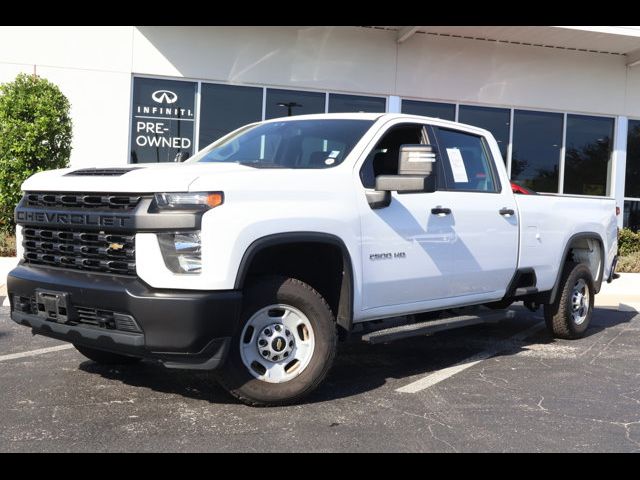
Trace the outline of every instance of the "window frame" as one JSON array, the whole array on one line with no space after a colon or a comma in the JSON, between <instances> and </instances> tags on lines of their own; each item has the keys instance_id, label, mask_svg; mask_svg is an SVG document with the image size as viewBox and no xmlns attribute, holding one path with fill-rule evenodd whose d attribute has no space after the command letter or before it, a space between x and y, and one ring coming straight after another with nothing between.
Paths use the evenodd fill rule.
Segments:
<instances>
[{"instance_id":1,"label":"window frame","mask_svg":"<svg viewBox=\"0 0 640 480\"><path fill-rule=\"evenodd\" d=\"M438 144L437 149L440 153L439 157L443 163L442 167L445 187L443 190L446 191L466 193L477 193L498 194L502 194L502 183L500 179L499 173L495 164L495 159L492 154L486 139L484 135L459 129L447 127L434 126L435 139ZM494 188L493 190L481 190L462 188L451 188L450 183L455 184L449 173L451 170L450 160L448 154L446 154L446 161L448 168L444 168L444 150L440 145L440 130L442 129L474 137L479 138L483 149L489 163L489 171L492 177Z\"/></svg>"},{"instance_id":2,"label":"window frame","mask_svg":"<svg viewBox=\"0 0 640 480\"><path fill-rule=\"evenodd\" d=\"M436 191L444 191L444 185L443 181L444 175L444 171L433 125L426 122L402 120L404 121L393 121L389 124L383 125L371 142L365 149L361 155L362 161L356 161L354 166L356 174L362 188L366 191L375 191L375 176L374 179L374 187L368 187L364 185L361 174L370 155L382 139L386 135L393 129L405 126L421 126L422 129L427 129L427 134L429 138L433 140L431 144L434 148L436 156ZM425 194L434 193L425 191L396 192L395 193L404 195Z\"/></svg>"}]
</instances>

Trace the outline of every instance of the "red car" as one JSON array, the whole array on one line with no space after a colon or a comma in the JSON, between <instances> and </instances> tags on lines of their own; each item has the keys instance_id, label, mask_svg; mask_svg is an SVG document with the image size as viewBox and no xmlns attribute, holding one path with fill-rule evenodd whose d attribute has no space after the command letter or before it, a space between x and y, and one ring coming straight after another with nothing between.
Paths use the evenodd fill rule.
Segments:
<instances>
[{"instance_id":1,"label":"red car","mask_svg":"<svg viewBox=\"0 0 640 480\"><path fill-rule=\"evenodd\" d=\"M514 194L537 194L536 192L532 190L517 184L513 182L511 182L511 187Z\"/></svg>"}]
</instances>

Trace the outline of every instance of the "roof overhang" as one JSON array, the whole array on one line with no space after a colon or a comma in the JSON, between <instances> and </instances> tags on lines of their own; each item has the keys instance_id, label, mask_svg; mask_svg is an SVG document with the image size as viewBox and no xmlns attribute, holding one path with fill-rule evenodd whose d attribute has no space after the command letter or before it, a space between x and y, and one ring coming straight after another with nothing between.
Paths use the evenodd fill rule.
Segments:
<instances>
[{"instance_id":1,"label":"roof overhang","mask_svg":"<svg viewBox=\"0 0 640 480\"><path fill-rule=\"evenodd\" d=\"M417 33L439 36L473 39L506 43L573 50L627 56L626 62L628 66L634 66L640 64L640 26L479 26L376 26L368 28L375 28L396 31L396 38L398 43L404 43Z\"/></svg>"}]
</instances>

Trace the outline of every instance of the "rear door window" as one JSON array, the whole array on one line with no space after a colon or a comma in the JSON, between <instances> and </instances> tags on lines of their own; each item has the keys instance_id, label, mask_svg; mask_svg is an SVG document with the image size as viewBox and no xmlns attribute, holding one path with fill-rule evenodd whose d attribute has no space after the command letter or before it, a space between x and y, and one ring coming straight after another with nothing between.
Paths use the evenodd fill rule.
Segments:
<instances>
[{"instance_id":1,"label":"rear door window","mask_svg":"<svg viewBox=\"0 0 640 480\"><path fill-rule=\"evenodd\" d=\"M483 137L465 132L437 127L437 134L438 144L445 172L447 190L490 192L498 192L500 187L487 144Z\"/></svg>"}]
</instances>

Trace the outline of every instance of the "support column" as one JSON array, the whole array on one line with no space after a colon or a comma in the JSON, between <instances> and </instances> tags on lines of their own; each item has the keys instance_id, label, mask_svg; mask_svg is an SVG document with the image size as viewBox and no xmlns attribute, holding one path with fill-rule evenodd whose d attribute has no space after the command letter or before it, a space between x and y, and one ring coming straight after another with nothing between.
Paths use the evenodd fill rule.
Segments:
<instances>
[{"instance_id":1,"label":"support column","mask_svg":"<svg viewBox=\"0 0 640 480\"><path fill-rule=\"evenodd\" d=\"M615 198L616 206L620 207L621 212L617 219L619 228L622 228L624 215L625 179L626 167L627 138L628 130L628 118L625 116L620 116L616 118L616 126L614 136L610 181L610 196Z\"/></svg>"},{"instance_id":2,"label":"support column","mask_svg":"<svg viewBox=\"0 0 640 480\"><path fill-rule=\"evenodd\" d=\"M387 106L387 112L390 113L401 113L401 98L398 96L392 95L388 97Z\"/></svg>"}]
</instances>

